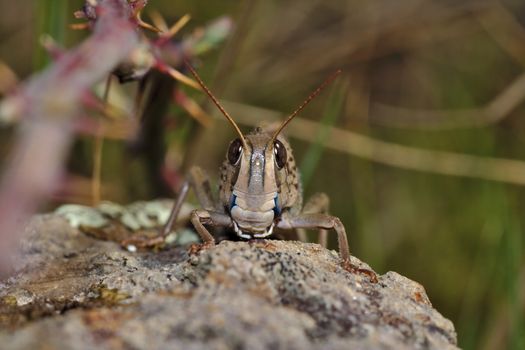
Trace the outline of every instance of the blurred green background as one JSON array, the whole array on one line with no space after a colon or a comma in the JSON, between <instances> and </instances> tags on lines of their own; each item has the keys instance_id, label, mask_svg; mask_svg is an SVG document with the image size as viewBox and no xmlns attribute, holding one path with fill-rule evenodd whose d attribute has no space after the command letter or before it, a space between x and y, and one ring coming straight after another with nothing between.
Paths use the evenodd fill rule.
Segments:
<instances>
[{"instance_id":1,"label":"blurred green background","mask_svg":"<svg viewBox=\"0 0 525 350\"><path fill-rule=\"evenodd\" d=\"M521 162L525 157L525 102L525 2L518 0L501 1L375 0L283 1L269 0L222 1L150 0L143 17L147 21L150 10L158 10L170 24L188 12L193 19L177 37L181 37L221 16L229 15L236 25L228 40L197 60L199 72L245 130L266 119L292 112L317 85L339 67L343 77L306 108L299 118L319 123L315 134L300 133L301 120L290 124L290 138L303 173L306 197L321 190L330 195L332 213L341 218L348 231L351 251L381 274L392 269L424 285L434 306L455 324L460 346L466 349L525 349L525 270L524 237L525 181L520 184L508 182L514 170L490 159L513 159ZM21 81L50 62L37 40L45 32L63 46L72 48L88 33L70 30L67 25L77 22L71 14L83 4L81 0L0 1L0 59ZM166 162L182 176L189 165L203 165L214 179L234 131L219 118L206 130L173 103L167 114L172 125L160 136L168 146ZM103 199L125 202L154 197L160 193L148 180L143 164L123 155L129 147L123 140L105 142L102 166ZM90 137L79 137L70 156L68 186L49 206L65 202L88 202L93 143ZM1 129L0 157L6 158L13 132L11 127ZM464 166L459 162L448 162L450 154L479 155ZM337 147L356 134L367 136L362 143ZM328 136L328 127L351 132L337 138ZM184 89L204 106L208 102L202 94ZM134 87L130 83L121 92L132 95ZM378 141L388 142L376 153ZM3 86L11 75L2 74ZM208 113L215 114L214 107L207 105ZM494 174L504 174L494 181ZM400 150L394 145L409 146ZM428 151L441 151L440 156ZM467 176L443 175L459 173Z\"/></svg>"}]
</instances>

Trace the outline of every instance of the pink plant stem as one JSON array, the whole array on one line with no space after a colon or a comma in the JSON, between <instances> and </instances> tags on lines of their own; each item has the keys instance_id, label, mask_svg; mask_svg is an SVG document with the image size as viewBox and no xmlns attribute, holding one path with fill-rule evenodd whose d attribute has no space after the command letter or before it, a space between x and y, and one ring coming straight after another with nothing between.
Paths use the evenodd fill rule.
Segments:
<instances>
[{"instance_id":1,"label":"pink plant stem","mask_svg":"<svg viewBox=\"0 0 525 350\"><path fill-rule=\"evenodd\" d=\"M133 13L127 0L99 0L97 10L98 17L92 35L77 48L64 52L52 66L29 80L15 95L10 97L23 110L23 118L18 130L17 138L12 150L11 157L0 184L0 276L7 274L11 267L11 258L26 224L30 218L57 186L63 170L63 164L73 137L73 118L80 114L82 97L96 83L102 80L137 47L139 40L135 25L130 19Z\"/></svg>"}]
</instances>

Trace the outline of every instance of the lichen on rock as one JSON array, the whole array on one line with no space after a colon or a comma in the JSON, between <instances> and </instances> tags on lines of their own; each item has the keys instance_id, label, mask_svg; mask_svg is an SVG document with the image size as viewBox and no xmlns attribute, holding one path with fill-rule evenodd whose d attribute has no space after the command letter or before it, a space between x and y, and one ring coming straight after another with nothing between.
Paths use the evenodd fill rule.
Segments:
<instances>
[{"instance_id":1,"label":"lichen on rock","mask_svg":"<svg viewBox=\"0 0 525 350\"><path fill-rule=\"evenodd\" d=\"M57 214L38 216L29 224L14 276L0 284L0 343L3 349L71 349L111 348L154 349L168 348L179 349L281 349L456 349L456 336L453 325L433 308L422 286L394 272L379 276L376 284L367 275L350 273L341 267L338 255L317 245L292 241L264 240L244 242L224 241L213 247L192 252L183 247L154 252L146 251L134 253L124 250L114 242L100 240L83 234ZM371 268L355 258L351 262L361 268Z\"/></svg>"}]
</instances>

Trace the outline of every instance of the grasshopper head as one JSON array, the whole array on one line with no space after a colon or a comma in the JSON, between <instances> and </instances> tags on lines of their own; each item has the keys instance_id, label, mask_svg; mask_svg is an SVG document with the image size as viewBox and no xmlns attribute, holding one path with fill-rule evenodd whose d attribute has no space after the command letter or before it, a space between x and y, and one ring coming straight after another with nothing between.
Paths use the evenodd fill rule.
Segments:
<instances>
[{"instance_id":1,"label":"grasshopper head","mask_svg":"<svg viewBox=\"0 0 525 350\"><path fill-rule=\"evenodd\" d=\"M244 149L240 139L236 139L231 142L222 169L220 191L221 199L227 211L231 214L235 229L241 237L249 238L254 237L259 238L271 235L275 221L280 216L282 211L295 205L300 196L299 180L291 148L285 138L281 136L275 138L269 129L257 128L245 137L248 149Z\"/></svg>"}]
</instances>

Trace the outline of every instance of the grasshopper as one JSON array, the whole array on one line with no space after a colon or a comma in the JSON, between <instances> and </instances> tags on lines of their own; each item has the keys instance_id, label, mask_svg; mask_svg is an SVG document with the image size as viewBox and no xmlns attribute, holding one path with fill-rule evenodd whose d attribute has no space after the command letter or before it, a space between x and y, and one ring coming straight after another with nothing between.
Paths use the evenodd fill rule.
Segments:
<instances>
[{"instance_id":1,"label":"grasshopper","mask_svg":"<svg viewBox=\"0 0 525 350\"><path fill-rule=\"evenodd\" d=\"M201 207L191 213L190 220L205 246L215 245L215 238L205 226L231 228L240 239L259 239L272 236L274 229L297 230L297 236L303 241L306 237L304 229L319 229L320 244L326 245L327 230L333 230L337 233L340 258L345 268L368 274L372 271L358 269L351 264L346 231L340 219L328 214L329 198L325 193L315 194L303 207L303 196L299 174L290 144L281 133L287 124L315 97L341 73L340 69L323 83L289 116L276 128L258 128L245 136L236 123L207 87L192 66L186 62L188 68L199 84L236 131L238 137L230 143L221 170L218 201L214 200L209 179L198 166L191 169L187 180L183 185L161 237L166 237L171 231L190 187L193 188Z\"/></svg>"}]
</instances>

